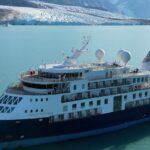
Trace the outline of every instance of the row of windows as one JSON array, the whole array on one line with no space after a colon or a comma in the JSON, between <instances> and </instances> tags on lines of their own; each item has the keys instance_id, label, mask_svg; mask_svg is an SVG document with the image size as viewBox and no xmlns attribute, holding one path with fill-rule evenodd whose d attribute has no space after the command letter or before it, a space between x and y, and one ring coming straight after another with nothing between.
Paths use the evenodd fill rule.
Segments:
<instances>
[{"instance_id":1,"label":"row of windows","mask_svg":"<svg viewBox=\"0 0 150 150\"><path fill-rule=\"evenodd\" d=\"M59 74L61 73L56 73L42 72L39 70L38 74L40 75L38 76L49 78L57 78L55 79L64 78L73 78L82 77L82 72L68 73L63 73Z\"/></svg>"},{"instance_id":2,"label":"row of windows","mask_svg":"<svg viewBox=\"0 0 150 150\"><path fill-rule=\"evenodd\" d=\"M101 108L94 108L96 109L91 109L87 110L74 112L70 113L62 114L54 116L52 116L49 118L49 122L54 122L66 120L70 119L74 119L86 117L93 115L97 115L102 113L102 112Z\"/></svg>"},{"instance_id":3,"label":"row of windows","mask_svg":"<svg viewBox=\"0 0 150 150\"><path fill-rule=\"evenodd\" d=\"M147 97L148 96L148 92L147 91L144 93L141 92L137 94L138 93L135 93L133 95L133 99L136 99L137 95L141 98L143 96Z\"/></svg>"},{"instance_id":4,"label":"row of windows","mask_svg":"<svg viewBox=\"0 0 150 150\"><path fill-rule=\"evenodd\" d=\"M38 84L32 83L22 82L24 86L32 88L43 89L51 89L55 90L59 88L66 88L68 84L67 83L57 84Z\"/></svg>"},{"instance_id":5,"label":"row of windows","mask_svg":"<svg viewBox=\"0 0 150 150\"><path fill-rule=\"evenodd\" d=\"M10 107L0 106L0 113L11 113L14 109L16 107Z\"/></svg>"},{"instance_id":6,"label":"row of windows","mask_svg":"<svg viewBox=\"0 0 150 150\"><path fill-rule=\"evenodd\" d=\"M48 98L43 99L45 98L37 99L39 98L32 99L31 97L30 102L36 101L34 102L37 102L42 101L40 102L48 101Z\"/></svg>"},{"instance_id":7,"label":"row of windows","mask_svg":"<svg viewBox=\"0 0 150 150\"><path fill-rule=\"evenodd\" d=\"M77 85L74 85L73 88L75 91L77 89ZM85 89L85 84L82 84L82 89Z\"/></svg>"},{"instance_id":8,"label":"row of windows","mask_svg":"<svg viewBox=\"0 0 150 150\"><path fill-rule=\"evenodd\" d=\"M120 80L114 80L104 81L94 82L88 83L89 90L90 89L92 89L106 87L117 86L131 84L131 79L125 79L127 78ZM133 83L146 82L148 81L148 77L147 76L145 77L137 78L133 78Z\"/></svg>"},{"instance_id":9,"label":"row of windows","mask_svg":"<svg viewBox=\"0 0 150 150\"><path fill-rule=\"evenodd\" d=\"M88 85L89 89L93 89L107 87L118 86L122 85L126 85L131 84L131 81L130 80L125 78L126 79L114 80L102 81L96 82L92 82L88 83Z\"/></svg>"},{"instance_id":10,"label":"row of windows","mask_svg":"<svg viewBox=\"0 0 150 150\"><path fill-rule=\"evenodd\" d=\"M144 77L138 78L133 78L133 83L146 82L148 81L148 76Z\"/></svg>"},{"instance_id":11,"label":"row of windows","mask_svg":"<svg viewBox=\"0 0 150 150\"><path fill-rule=\"evenodd\" d=\"M146 90L144 93L140 92L141 93L134 93L133 95L133 99L136 99L138 95L139 99L140 98L143 96L147 97L148 96L148 92ZM124 97L124 100L127 100L128 98L128 96L126 94Z\"/></svg>"},{"instance_id":12,"label":"row of windows","mask_svg":"<svg viewBox=\"0 0 150 150\"><path fill-rule=\"evenodd\" d=\"M0 104L14 105L18 105L16 104L20 103L20 101L24 98L20 97L16 97L5 95L3 95L0 99Z\"/></svg>"},{"instance_id":13,"label":"row of windows","mask_svg":"<svg viewBox=\"0 0 150 150\"><path fill-rule=\"evenodd\" d=\"M125 105L126 110L127 109L139 106L150 104L150 99L141 99L143 100L138 100L130 102L127 102Z\"/></svg>"},{"instance_id":14,"label":"row of windows","mask_svg":"<svg viewBox=\"0 0 150 150\"><path fill-rule=\"evenodd\" d=\"M30 109L32 110L25 110L25 113L34 113L43 112L45 110L41 109L34 109L36 110Z\"/></svg>"},{"instance_id":15,"label":"row of windows","mask_svg":"<svg viewBox=\"0 0 150 150\"><path fill-rule=\"evenodd\" d=\"M85 102L81 102L80 105L80 106L82 109L85 108L86 103ZM72 104L72 110L76 110L77 108L77 104ZM68 107L66 104L63 108L63 112L64 112L68 111ZM93 101L89 101L88 105L89 103L89 107L92 107L94 105ZM100 106L101 104L101 100L97 100L96 103L97 106ZM104 102L104 104L108 104L108 99L105 99Z\"/></svg>"}]
</instances>

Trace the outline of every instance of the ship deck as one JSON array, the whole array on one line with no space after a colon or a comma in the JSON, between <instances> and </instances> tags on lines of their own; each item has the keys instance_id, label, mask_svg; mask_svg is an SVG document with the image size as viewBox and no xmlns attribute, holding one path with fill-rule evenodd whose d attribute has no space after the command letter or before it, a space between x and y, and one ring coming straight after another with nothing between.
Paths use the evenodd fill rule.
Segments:
<instances>
[{"instance_id":1,"label":"ship deck","mask_svg":"<svg viewBox=\"0 0 150 150\"><path fill-rule=\"evenodd\" d=\"M24 90L22 86L9 86L6 91L6 93L14 94L23 95L41 95L41 94L30 92ZM43 93L42 95L44 95Z\"/></svg>"}]
</instances>

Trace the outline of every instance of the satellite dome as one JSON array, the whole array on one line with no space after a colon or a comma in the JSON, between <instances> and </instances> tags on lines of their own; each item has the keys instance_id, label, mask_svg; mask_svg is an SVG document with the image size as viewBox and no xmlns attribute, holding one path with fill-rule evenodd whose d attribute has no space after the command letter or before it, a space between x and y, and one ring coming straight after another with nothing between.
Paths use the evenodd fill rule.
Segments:
<instances>
[{"instance_id":1,"label":"satellite dome","mask_svg":"<svg viewBox=\"0 0 150 150\"><path fill-rule=\"evenodd\" d=\"M121 54L125 51L123 50L119 50L118 52L118 56L120 59Z\"/></svg>"},{"instance_id":2,"label":"satellite dome","mask_svg":"<svg viewBox=\"0 0 150 150\"><path fill-rule=\"evenodd\" d=\"M96 50L95 55L98 61L101 62L102 62L103 57L104 59L105 54L105 50L101 49L97 49L99 50Z\"/></svg>"},{"instance_id":3,"label":"satellite dome","mask_svg":"<svg viewBox=\"0 0 150 150\"><path fill-rule=\"evenodd\" d=\"M118 50L118 56L119 58L123 63L125 65L130 61L131 57L131 53L128 51L124 50L120 50L119 52Z\"/></svg>"}]
</instances>

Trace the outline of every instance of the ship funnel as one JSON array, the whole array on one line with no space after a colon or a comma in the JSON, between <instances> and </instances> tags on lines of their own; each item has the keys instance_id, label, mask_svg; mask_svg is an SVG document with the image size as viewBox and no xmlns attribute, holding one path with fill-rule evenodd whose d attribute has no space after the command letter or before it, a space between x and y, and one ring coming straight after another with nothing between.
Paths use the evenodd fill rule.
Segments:
<instances>
[{"instance_id":1,"label":"ship funnel","mask_svg":"<svg viewBox=\"0 0 150 150\"><path fill-rule=\"evenodd\" d=\"M149 71L150 71L150 51L149 51L145 58L143 60L141 64L141 70L145 70L146 72L146 70Z\"/></svg>"}]
</instances>

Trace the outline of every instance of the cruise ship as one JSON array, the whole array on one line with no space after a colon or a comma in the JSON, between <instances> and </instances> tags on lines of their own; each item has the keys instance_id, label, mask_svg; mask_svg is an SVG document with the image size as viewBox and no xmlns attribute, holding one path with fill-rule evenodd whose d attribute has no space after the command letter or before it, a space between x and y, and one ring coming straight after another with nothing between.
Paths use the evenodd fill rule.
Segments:
<instances>
[{"instance_id":1,"label":"cruise ship","mask_svg":"<svg viewBox=\"0 0 150 150\"><path fill-rule=\"evenodd\" d=\"M14 148L20 146L27 146L74 139L87 137L114 131L145 122L150 120L150 65L148 65L150 61L150 51L143 61L141 67L134 69L127 64L131 58L131 52L124 50L120 50L117 55L117 62L108 62L104 61L105 51L100 49L95 52L96 58L95 62L83 64L81 64L77 61L79 56L87 51L88 40L86 40L82 48L78 50L76 49L72 51L72 55L65 57L62 63L48 64L42 64L35 70L29 70L21 74L19 78L20 82L7 88L0 98L0 148Z\"/></svg>"}]
</instances>

